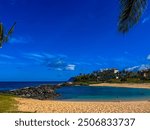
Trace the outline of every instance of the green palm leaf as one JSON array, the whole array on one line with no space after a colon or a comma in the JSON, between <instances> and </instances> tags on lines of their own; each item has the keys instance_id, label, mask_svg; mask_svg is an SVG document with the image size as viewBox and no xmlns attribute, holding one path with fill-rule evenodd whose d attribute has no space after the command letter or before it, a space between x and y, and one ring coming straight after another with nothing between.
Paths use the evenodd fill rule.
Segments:
<instances>
[{"instance_id":1,"label":"green palm leaf","mask_svg":"<svg viewBox=\"0 0 150 130\"><path fill-rule=\"evenodd\" d=\"M15 22L8 32L4 40L6 43L8 40L9 36L13 33L15 25L16 25L16 22Z\"/></svg>"},{"instance_id":2,"label":"green palm leaf","mask_svg":"<svg viewBox=\"0 0 150 130\"><path fill-rule=\"evenodd\" d=\"M4 38L4 30L3 25L4 24L0 23L0 47L1 49Z\"/></svg>"},{"instance_id":3,"label":"green palm leaf","mask_svg":"<svg viewBox=\"0 0 150 130\"><path fill-rule=\"evenodd\" d=\"M0 23L0 42L2 42L4 37L4 31L2 23Z\"/></svg>"},{"instance_id":4,"label":"green palm leaf","mask_svg":"<svg viewBox=\"0 0 150 130\"><path fill-rule=\"evenodd\" d=\"M121 13L119 17L119 23L118 28L119 32L125 33L129 31L129 29L135 25L136 24L137 24L141 17L141 16L147 5L147 0L120 0L121 6Z\"/></svg>"}]
</instances>

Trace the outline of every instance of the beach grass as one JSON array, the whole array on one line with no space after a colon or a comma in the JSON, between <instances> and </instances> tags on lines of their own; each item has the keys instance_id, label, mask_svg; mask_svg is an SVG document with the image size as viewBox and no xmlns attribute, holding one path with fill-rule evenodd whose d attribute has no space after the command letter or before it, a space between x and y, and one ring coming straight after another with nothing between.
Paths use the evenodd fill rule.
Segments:
<instances>
[{"instance_id":1,"label":"beach grass","mask_svg":"<svg viewBox=\"0 0 150 130\"><path fill-rule=\"evenodd\" d=\"M17 103L15 99L14 100L14 96L5 94L0 94L0 113L8 113L17 112Z\"/></svg>"}]
</instances>

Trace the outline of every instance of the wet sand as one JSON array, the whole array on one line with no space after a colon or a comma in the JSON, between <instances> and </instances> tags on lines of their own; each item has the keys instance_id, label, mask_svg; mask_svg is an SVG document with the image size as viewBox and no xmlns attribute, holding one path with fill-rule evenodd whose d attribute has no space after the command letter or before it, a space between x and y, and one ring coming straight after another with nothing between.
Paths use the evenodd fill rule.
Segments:
<instances>
[{"instance_id":1,"label":"wet sand","mask_svg":"<svg viewBox=\"0 0 150 130\"><path fill-rule=\"evenodd\" d=\"M97 84L91 84L88 86L104 86L117 87L121 87L134 88L149 88L150 90L150 83L101 83Z\"/></svg>"},{"instance_id":2,"label":"wet sand","mask_svg":"<svg viewBox=\"0 0 150 130\"><path fill-rule=\"evenodd\" d=\"M150 113L150 101L140 101L122 102L85 102L81 102L63 101L44 101L32 99L19 98L15 98L15 99L18 103L18 111L23 112L27 112L46 113Z\"/></svg>"}]
</instances>

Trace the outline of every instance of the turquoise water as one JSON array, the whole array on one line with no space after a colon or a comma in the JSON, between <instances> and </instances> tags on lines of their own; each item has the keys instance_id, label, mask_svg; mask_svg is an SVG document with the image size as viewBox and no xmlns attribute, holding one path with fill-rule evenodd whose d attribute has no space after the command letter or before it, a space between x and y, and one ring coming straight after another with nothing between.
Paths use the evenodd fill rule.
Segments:
<instances>
[{"instance_id":1,"label":"turquoise water","mask_svg":"<svg viewBox=\"0 0 150 130\"><path fill-rule=\"evenodd\" d=\"M80 101L109 101L130 100L150 100L150 89L132 88L127 88L109 87L99 87L81 86L73 86L75 87L68 86L70 87L65 87L59 88L59 89L55 91L61 95L57 100ZM16 89L27 87L33 87L37 86L41 84L57 84L61 82L0 82L0 91Z\"/></svg>"},{"instance_id":2,"label":"turquoise water","mask_svg":"<svg viewBox=\"0 0 150 130\"><path fill-rule=\"evenodd\" d=\"M131 100L150 100L150 89L133 88L129 88L111 87L99 87L81 86L77 86L71 87L72 86L68 87L64 87L57 90L56 92L60 94L61 96L57 99L60 100L78 101L116 101L123 100L127 101Z\"/></svg>"}]
</instances>

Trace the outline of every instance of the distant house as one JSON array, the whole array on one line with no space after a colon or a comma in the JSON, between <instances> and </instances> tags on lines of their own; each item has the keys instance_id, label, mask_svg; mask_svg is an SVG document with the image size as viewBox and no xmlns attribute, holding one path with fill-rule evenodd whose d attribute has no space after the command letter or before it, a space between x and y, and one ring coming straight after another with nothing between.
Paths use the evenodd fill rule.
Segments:
<instances>
[{"instance_id":1,"label":"distant house","mask_svg":"<svg viewBox=\"0 0 150 130\"><path fill-rule=\"evenodd\" d=\"M149 72L144 72L143 74L144 78L149 79L150 79L150 72L148 71Z\"/></svg>"},{"instance_id":2,"label":"distant house","mask_svg":"<svg viewBox=\"0 0 150 130\"><path fill-rule=\"evenodd\" d=\"M145 70L141 71L142 76L146 79L150 79L150 70Z\"/></svg>"},{"instance_id":3,"label":"distant house","mask_svg":"<svg viewBox=\"0 0 150 130\"><path fill-rule=\"evenodd\" d=\"M97 82L101 80L101 76L97 76L96 81L97 79Z\"/></svg>"},{"instance_id":4,"label":"distant house","mask_svg":"<svg viewBox=\"0 0 150 130\"><path fill-rule=\"evenodd\" d=\"M119 76L116 76L116 79L119 79Z\"/></svg>"},{"instance_id":5,"label":"distant house","mask_svg":"<svg viewBox=\"0 0 150 130\"><path fill-rule=\"evenodd\" d=\"M144 78L148 78L146 77L148 76L146 72L143 73Z\"/></svg>"},{"instance_id":6,"label":"distant house","mask_svg":"<svg viewBox=\"0 0 150 130\"><path fill-rule=\"evenodd\" d=\"M114 73L116 74L120 72L119 71L118 69L114 69Z\"/></svg>"},{"instance_id":7,"label":"distant house","mask_svg":"<svg viewBox=\"0 0 150 130\"><path fill-rule=\"evenodd\" d=\"M117 81L119 78L119 70L118 69L114 69L114 73L116 77Z\"/></svg>"}]
</instances>

